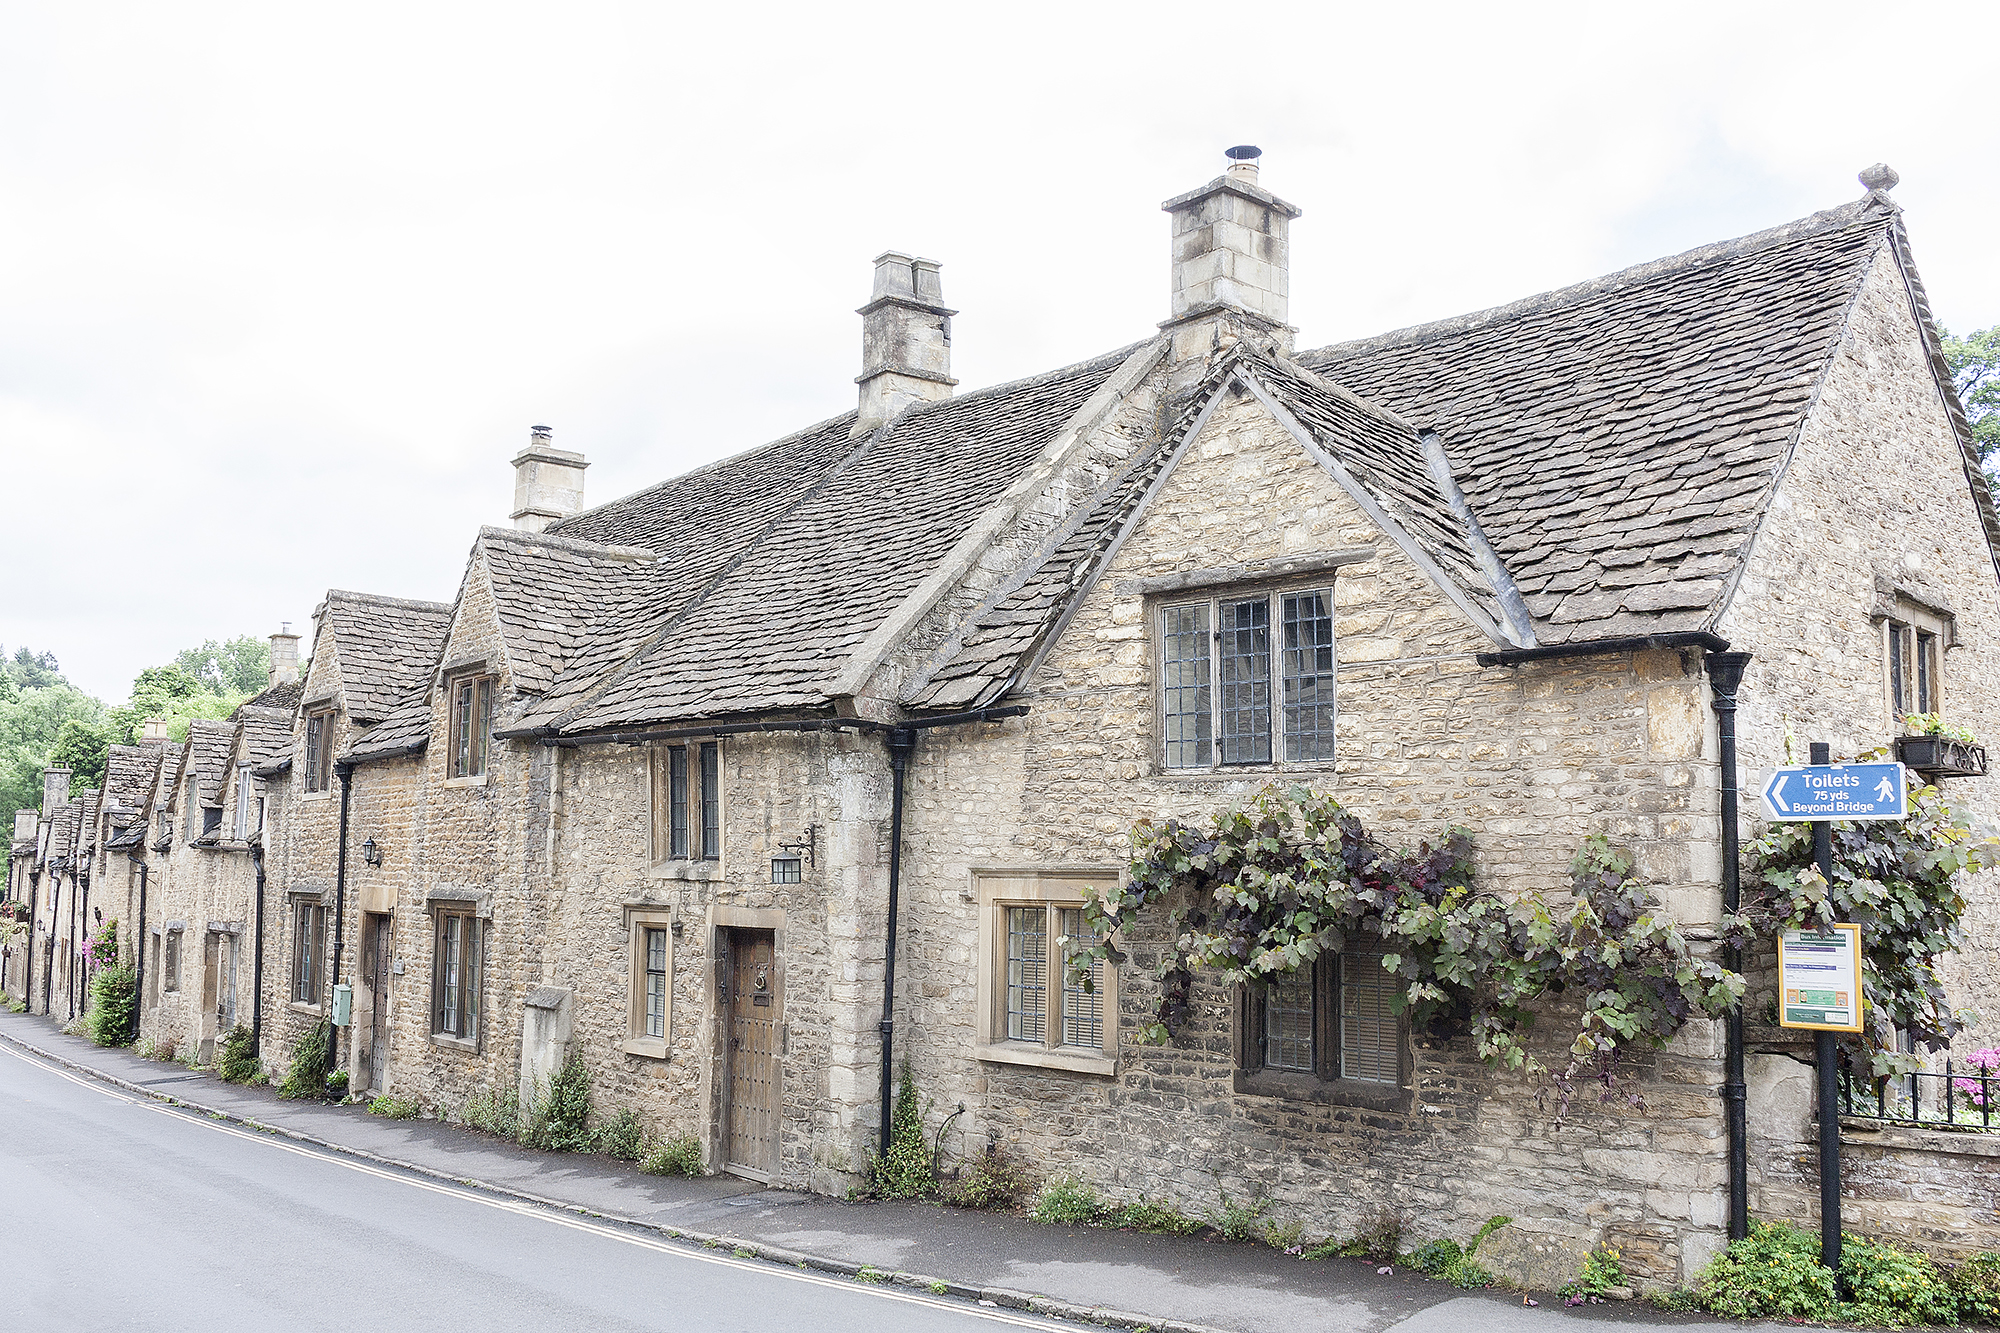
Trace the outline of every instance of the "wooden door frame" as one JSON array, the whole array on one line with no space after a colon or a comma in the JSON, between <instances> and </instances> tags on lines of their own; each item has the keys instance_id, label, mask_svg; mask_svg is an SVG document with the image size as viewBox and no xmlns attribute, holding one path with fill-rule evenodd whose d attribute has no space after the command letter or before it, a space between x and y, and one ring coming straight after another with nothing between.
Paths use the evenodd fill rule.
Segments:
<instances>
[{"instance_id":1,"label":"wooden door frame","mask_svg":"<svg viewBox=\"0 0 2000 1333\"><path fill-rule=\"evenodd\" d=\"M384 1043L388 1041L386 1014L379 1012L387 998L393 972L393 951L385 956L381 947L381 935L386 925L392 943L396 928L395 913L364 910L357 959L373 972L373 978L356 992L368 996L369 1024L369 1044L355 1063L369 1078L368 1091L385 1091L388 1081L389 1058L385 1052L380 1084L374 1078L372 1055L375 1029L378 1024L382 1026Z\"/></svg>"},{"instance_id":2,"label":"wooden door frame","mask_svg":"<svg viewBox=\"0 0 2000 1333\"><path fill-rule=\"evenodd\" d=\"M735 937L738 932L768 932L772 938L772 983L775 991L773 1020L777 1031L776 1111L774 1133L783 1120L784 1086L789 1044L786 1015L788 1004L785 912L781 910L710 906L708 913L708 1031L710 1054L705 1072L709 1082L708 1161L713 1169L769 1183L770 1176L729 1163L730 1059L731 1011L721 998L727 993Z\"/></svg>"}]
</instances>

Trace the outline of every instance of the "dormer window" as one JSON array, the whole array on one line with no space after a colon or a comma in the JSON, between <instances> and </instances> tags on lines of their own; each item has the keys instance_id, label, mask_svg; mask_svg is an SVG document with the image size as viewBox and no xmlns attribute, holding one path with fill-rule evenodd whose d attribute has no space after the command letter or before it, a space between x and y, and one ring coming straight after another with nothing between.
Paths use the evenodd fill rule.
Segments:
<instances>
[{"instance_id":1,"label":"dormer window","mask_svg":"<svg viewBox=\"0 0 2000 1333\"><path fill-rule=\"evenodd\" d=\"M251 822L252 806L252 778L249 763L239 762L236 768L233 839L238 842L245 841L254 829Z\"/></svg>"},{"instance_id":2,"label":"dormer window","mask_svg":"<svg viewBox=\"0 0 2000 1333\"><path fill-rule=\"evenodd\" d=\"M448 777L452 779L476 777L485 775L490 741L493 678L488 676L458 678L450 683L450 721Z\"/></svg>"},{"instance_id":3,"label":"dormer window","mask_svg":"<svg viewBox=\"0 0 2000 1333\"><path fill-rule=\"evenodd\" d=\"M330 709L307 714L306 722L305 757L305 790L310 793L329 790L331 785L334 736L334 714Z\"/></svg>"}]
</instances>

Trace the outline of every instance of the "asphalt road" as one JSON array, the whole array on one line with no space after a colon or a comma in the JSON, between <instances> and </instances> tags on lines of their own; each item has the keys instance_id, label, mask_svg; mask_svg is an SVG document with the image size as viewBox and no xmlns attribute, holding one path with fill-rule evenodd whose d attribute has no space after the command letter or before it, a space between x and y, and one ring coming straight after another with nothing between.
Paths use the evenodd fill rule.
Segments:
<instances>
[{"instance_id":1,"label":"asphalt road","mask_svg":"<svg viewBox=\"0 0 2000 1333\"><path fill-rule=\"evenodd\" d=\"M466 1189L319 1150L156 1103L0 1046L0 1327L25 1330L372 1330L715 1330L901 1333L1019 1329L1073 1330L1074 1326L1005 1310L695 1249L647 1233Z\"/></svg>"}]
</instances>

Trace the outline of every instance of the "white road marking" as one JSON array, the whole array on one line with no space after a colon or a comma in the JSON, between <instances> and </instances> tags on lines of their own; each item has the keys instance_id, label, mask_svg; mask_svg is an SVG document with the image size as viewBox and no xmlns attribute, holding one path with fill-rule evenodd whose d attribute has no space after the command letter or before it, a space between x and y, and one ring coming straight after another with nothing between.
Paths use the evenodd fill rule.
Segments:
<instances>
[{"instance_id":1,"label":"white road marking","mask_svg":"<svg viewBox=\"0 0 2000 1333\"><path fill-rule=\"evenodd\" d=\"M988 1322L1058 1333L1075 1333L1076 1326L896 1288L719 1253L715 1253L566 1215L544 1205L498 1197L444 1184L409 1173L385 1169L368 1162L213 1119L194 1109L129 1095L122 1090L0 1043L0 1051L117 1102L163 1113L186 1123L387 1181L603 1237L670 1256L727 1267L746 1272L978 1318Z\"/></svg>"}]
</instances>

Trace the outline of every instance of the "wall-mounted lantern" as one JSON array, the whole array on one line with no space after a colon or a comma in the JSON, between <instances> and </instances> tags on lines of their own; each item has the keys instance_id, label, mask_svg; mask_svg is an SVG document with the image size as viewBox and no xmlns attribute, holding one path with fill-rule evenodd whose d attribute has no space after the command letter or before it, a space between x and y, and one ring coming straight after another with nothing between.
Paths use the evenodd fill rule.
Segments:
<instances>
[{"instance_id":1,"label":"wall-mounted lantern","mask_svg":"<svg viewBox=\"0 0 2000 1333\"><path fill-rule=\"evenodd\" d=\"M374 839L370 837L362 843L361 851L363 860L371 866L379 866L382 854Z\"/></svg>"}]
</instances>

